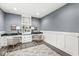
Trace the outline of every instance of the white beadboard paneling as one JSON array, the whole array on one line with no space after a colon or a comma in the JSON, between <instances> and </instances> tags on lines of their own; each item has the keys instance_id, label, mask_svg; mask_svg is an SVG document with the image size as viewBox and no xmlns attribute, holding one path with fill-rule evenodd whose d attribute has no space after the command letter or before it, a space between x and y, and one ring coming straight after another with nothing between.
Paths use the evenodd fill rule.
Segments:
<instances>
[{"instance_id":1,"label":"white beadboard paneling","mask_svg":"<svg viewBox=\"0 0 79 59\"><path fill-rule=\"evenodd\" d=\"M60 50L64 50L65 49L64 44L65 46L64 41L64 35L62 34L58 34L57 37L57 42L56 40L57 44L57 48L62 49Z\"/></svg>"},{"instance_id":2,"label":"white beadboard paneling","mask_svg":"<svg viewBox=\"0 0 79 59\"><path fill-rule=\"evenodd\" d=\"M65 41L65 46L66 52L72 55L78 55L78 38L74 36L70 35L67 36L66 34Z\"/></svg>"},{"instance_id":3,"label":"white beadboard paneling","mask_svg":"<svg viewBox=\"0 0 79 59\"><path fill-rule=\"evenodd\" d=\"M50 44L54 46L56 46L56 34L55 36L52 32L48 31L46 32L44 32L45 39L44 40Z\"/></svg>"},{"instance_id":4,"label":"white beadboard paneling","mask_svg":"<svg viewBox=\"0 0 79 59\"><path fill-rule=\"evenodd\" d=\"M79 33L73 33L67 32L63 32L49 31L42 31L44 34L45 39L44 40L48 43L66 52L74 56L77 56L78 54L78 42L79 44L78 39Z\"/></svg>"}]
</instances>

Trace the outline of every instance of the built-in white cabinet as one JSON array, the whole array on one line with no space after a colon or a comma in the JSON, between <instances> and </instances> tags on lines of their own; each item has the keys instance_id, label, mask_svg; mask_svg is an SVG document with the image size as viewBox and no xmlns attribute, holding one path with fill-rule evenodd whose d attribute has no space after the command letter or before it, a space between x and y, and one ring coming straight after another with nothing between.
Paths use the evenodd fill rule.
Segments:
<instances>
[{"instance_id":1,"label":"built-in white cabinet","mask_svg":"<svg viewBox=\"0 0 79 59\"><path fill-rule=\"evenodd\" d=\"M7 41L6 37L0 37L0 47L5 46L7 46Z\"/></svg>"},{"instance_id":2,"label":"built-in white cabinet","mask_svg":"<svg viewBox=\"0 0 79 59\"><path fill-rule=\"evenodd\" d=\"M13 39L16 41L18 40L13 38L16 38L16 37L22 37L21 41L22 43L32 42L32 35L22 35L22 36L3 36L3 37L0 37L0 48L4 46L7 46L8 44L11 44L11 42L13 43L12 41ZM14 43L17 43L17 42L14 42ZM11 41L11 42L10 41Z\"/></svg>"},{"instance_id":3,"label":"built-in white cabinet","mask_svg":"<svg viewBox=\"0 0 79 59\"><path fill-rule=\"evenodd\" d=\"M31 32L31 17L22 17L21 24L21 30L22 34L32 33Z\"/></svg>"},{"instance_id":4,"label":"built-in white cabinet","mask_svg":"<svg viewBox=\"0 0 79 59\"><path fill-rule=\"evenodd\" d=\"M22 43L31 42L32 42L32 35L22 35Z\"/></svg>"},{"instance_id":5,"label":"built-in white cabinet","mask_svg":"<svg viewBox=\"0 0 79 59\"><path fill-rule=\"evenodd\" d=\"M27 26L31 26L31 17L22 17L21 24Z\"/></svg>"},{"instance_id":6,"label":"built-in white cabinet","mask_svg":"<svg viewBox=\"0 0 79 59\"><path fill-rule=\"evenodd\" d=\"M43 31L45 39L43 40L46 42L54 46L59 49L60 49L65 52L71 55L76 56L79 54L78 51L79 51L78 48L79 48L78 45L79 41L78 43L79 39L78 37L79 35L78 33L71 33L65 32L61 32L47 31Z\"/></svg>"}]
</instances>

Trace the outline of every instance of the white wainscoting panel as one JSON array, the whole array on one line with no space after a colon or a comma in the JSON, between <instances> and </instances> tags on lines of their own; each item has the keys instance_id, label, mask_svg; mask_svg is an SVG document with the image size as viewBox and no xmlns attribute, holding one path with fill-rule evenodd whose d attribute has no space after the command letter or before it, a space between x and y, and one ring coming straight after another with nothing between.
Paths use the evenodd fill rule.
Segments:
<instances>
[{"instance_id":1,"label":"white wainscoting panel","mask_svg":"<svg viewBox=\"0 0 79 59\"><path fill-rule=\"evenodd\" d=\"M49 31L41 31L44 33L44 37L45 37L44 41L60 49L70 54L70 55L77 56L79 54L78 51L78 42L79 44L78 39L79 33L73 33L67 32L63 32Z\"/></svg>"},{"instance_id":2,"label":"white wainscoting panel","mask_svg":"<svg viewBox=\"0 0 79 59\"><path fill-rule=\"evenodd\" d=\"M57 48L58 48L62 50L66 49L65 48L64 45L65 47L64 40L64 35L62 34L57 34Z\"/></svg>"},{"instance_id":3,"label":"white wainscoting panel","mask_svg":"<svg viewBox=\"0 0 79 59\"><path fill-rule=\"evenodd\" d=\"M65 46L66 52L70 54L76 56L74 55L78 55L78 38L74 36L69 35L68 37L66 34L65 39Z\"/></svg>"}]
</instances>

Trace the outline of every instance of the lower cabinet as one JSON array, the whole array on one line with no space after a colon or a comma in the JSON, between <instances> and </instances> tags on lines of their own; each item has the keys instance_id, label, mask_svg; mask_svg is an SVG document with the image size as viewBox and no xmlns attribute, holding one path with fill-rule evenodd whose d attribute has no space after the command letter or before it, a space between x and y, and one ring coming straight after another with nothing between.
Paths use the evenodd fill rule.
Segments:
<instances>
[{"instance_id":1,"label":"lower cabinet","mask_svg":"<svg viewBox=\"0 0 79 59\"><path fill-rule=\"evenodd\" d=\"M31 42L32 40L32 35L23 35L22 38L22 43Z\"/></svg>"},{"instance_id":2,"label":"lower cabinet","mask_svg":"<svg viewBox=\"0 0 79 59\"><path fill-rule=\"evenodd\" d=\"M0 40L0 47L7 46L7 41L6 37L1 37Z\"/></svg>"},{"instance_id":3,"label":"lower cabinet","mask_svg":"<svg viewBox=\"0 0 79 59\"><path fill-rule=\"evenodd\" d=\"M13 36L2 36L4 37L0 37L0 48L4 46L7 46L8 45L7 41L8 42L7 40L9 39L9 41L12 41L10 39L12 38L13 39ZM22 35L22 43L31 42L32 40L32 35ZM14 37L18 37L19 36L14 36ZM11 43L12 42L10 42L10 43ZM14 43L15 43L15 42L14 41Z\"/></svg>"}]
</instances>

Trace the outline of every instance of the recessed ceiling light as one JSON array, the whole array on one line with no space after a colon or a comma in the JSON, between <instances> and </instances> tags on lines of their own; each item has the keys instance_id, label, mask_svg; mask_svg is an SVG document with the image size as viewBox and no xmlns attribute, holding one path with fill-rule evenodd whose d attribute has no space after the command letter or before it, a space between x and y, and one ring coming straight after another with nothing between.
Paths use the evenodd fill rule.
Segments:
<instances>
[{"instance_id":1,"label":"recessed ceiling light","mask_svg":"<svg viewBox=\"0 0 79 59\"><path fill-rule=\"evenodd\" d=\"M14 8L14 10L17 10L17 8Z\"/></svg>"},{"instance_id":2,"label":"recessed ceiling light","mask_svg":"<svg viewBox=\"0 0 79 59\"><path fill-rule=\"evenodd\" d=\"M39 16L40 15L37 11L36 15Z\"/></svg>"}]
</instances>

